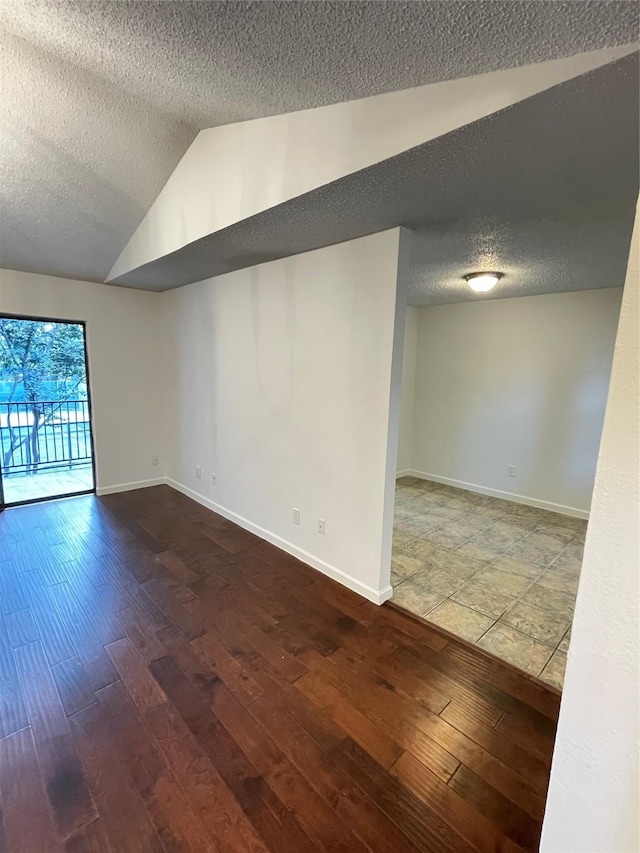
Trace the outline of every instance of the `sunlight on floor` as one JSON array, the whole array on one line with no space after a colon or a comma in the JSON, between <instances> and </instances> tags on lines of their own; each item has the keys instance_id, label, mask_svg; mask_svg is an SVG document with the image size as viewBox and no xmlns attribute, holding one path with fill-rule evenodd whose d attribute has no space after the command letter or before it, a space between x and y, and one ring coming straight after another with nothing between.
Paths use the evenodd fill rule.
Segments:
<instances>
[{"instance_id":1,"label":"sunlight on floor","mask_svg":"<svg viewBox=\"0 0 640 853\"><path fill-rule=\"evenodd\" d=\"M60 470L53 472L42 472L29 475L21 474L5 475L3 482L5 503L9 504L44 498L61 496L94 489L92 469L90 465L77 466L70 470Z\"/></svg>"}]
</instances>

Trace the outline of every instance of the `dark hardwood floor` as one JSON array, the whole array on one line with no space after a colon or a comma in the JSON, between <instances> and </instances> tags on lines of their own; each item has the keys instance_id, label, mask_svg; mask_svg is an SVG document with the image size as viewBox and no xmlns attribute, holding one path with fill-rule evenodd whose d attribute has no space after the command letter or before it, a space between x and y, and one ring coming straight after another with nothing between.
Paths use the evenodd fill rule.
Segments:
<instances>
[{"instance_id":1,"label":"dark hardwood floor","mask_svg":"<svg viewBox=\"0 0 640 853\"><path fill-rule=\"evenodd\" d=\"M379 608L166 486L102 498L86 497L13 509L0 514L0 849L18 853L121 851L299 852L537 850L559 705L558 693L386 605Z\"/></svg>"}]
</instances>

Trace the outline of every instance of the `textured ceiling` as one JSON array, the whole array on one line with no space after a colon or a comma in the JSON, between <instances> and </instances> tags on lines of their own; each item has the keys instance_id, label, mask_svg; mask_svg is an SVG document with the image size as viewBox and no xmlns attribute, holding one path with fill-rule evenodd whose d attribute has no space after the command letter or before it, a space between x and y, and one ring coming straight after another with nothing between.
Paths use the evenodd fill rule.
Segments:
<instances>
[{"instance_id":1,"label":"textured ceiling","mask_svg":"<svg viewBox=\"0 0 640 853\"><path fill-rule=\"evenodd\" d=\"M508 222L494 216L437 231L421 229L413 234L409 280L408 305L422 306L481 300L610 287L623 287L635 210L635 200L627 198L627 213L614 219L606 218L576 222L551 217L539 220ZM463 278L464 273L489 270L501 272L505 275L490 293L479 295L474 293Z\"/></svg>"},{"instance_id":2,"label":"textured ceiling","mask_svg":"<svg viewBox=\"0 0 640 853\"><path fill-rule=\"evenodd\" d=\"M623 59L533 97L479 121L208 236L115 280L138 288L163 289L402 224L414 230L408 302L415 305L437 304L468 299L472 293L461 278L466 272L489 267L506 273L504 279L489 298L622 285L638 189L638 53Z\"/></svg>"},{"instance_id":3,"label":"textured ceiling","mask_svg":"<svg viewBox=\"0 0 640 853\"><path fill-rule=\"evenodd\" d=\"M101 79L81 72L15 38L2 38L0 106L0 266L73 278L103 281L113 263L193 139L196 131L130 96L125 96Z\"/></svg>"},{"instance_id":4,"label":"textured ceiling","mask_svg":"<svg viewBox=\"0 0 640 853\"><path fill-rule=\"evenodd\" d=\"M2 0L0 21L8 30L165 111L200 128L308 108L448 79L464 77L629 42L638 36L638 8L634 2L565 2L540 0L449 2L373 2L341 0L337 2L200 2L68 0Z\"/></svg>"},{"instance_id":5,"label":"textured ceiling","mask_svg":"<svg viewBox=\"0 0 640 853\"><path fill-rule=\"evenodd\" d=\"M0 23L2 27L0 195L0 264L6 267L102 281L194 136L196 129L535 62L634 40L638 30L638 5L631 2L564 2L537 0L473 2L225 2L93 2L89 0L4 0L0 4Z\"/></svg>"}]
</instances>

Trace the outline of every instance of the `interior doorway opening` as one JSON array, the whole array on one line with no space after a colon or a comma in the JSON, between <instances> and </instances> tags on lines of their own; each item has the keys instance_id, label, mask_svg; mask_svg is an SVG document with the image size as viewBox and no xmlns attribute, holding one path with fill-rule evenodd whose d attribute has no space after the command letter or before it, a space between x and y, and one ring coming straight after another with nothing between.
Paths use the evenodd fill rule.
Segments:
<instances>
[{"instance_id":1,"label":"interior doorway opening","mask_svg":"<svg viewBox=\"0 0 640 853\"><path fill-rule=\"evenodd\" d=\"M95 464L85 322L0 314L0 498L4 507L95 492Z\"/></svg>"},{"instance_id":2,"label":"interior doorway opening","mask_svg":"<svg viewBox=\"0 0 640 853\"><path fill-rule=\"evenodd\" d=\"M392 603L556 688L562 689L611 370L622 292L622 286L510 298L475 299L409 306L406 323L391 569Z\"/></svg>"}]
</instances>

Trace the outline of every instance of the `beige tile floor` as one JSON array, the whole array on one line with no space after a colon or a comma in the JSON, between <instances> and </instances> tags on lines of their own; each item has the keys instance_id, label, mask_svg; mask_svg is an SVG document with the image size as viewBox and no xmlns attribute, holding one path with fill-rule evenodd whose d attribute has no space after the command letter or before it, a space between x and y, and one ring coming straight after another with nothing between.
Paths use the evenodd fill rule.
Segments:
<instances>
[{"instance_id":1,"label":"beige tile floor","mask_svg":"<svg viewBox=\"0 0 640 853\"><path fill-rule=\"evenodd\" d=\"M562 685L587 521L410 477L397 480L392 565L393 602L464 638L533 675L561 689Z\"/></svg>"}]
</instances>

